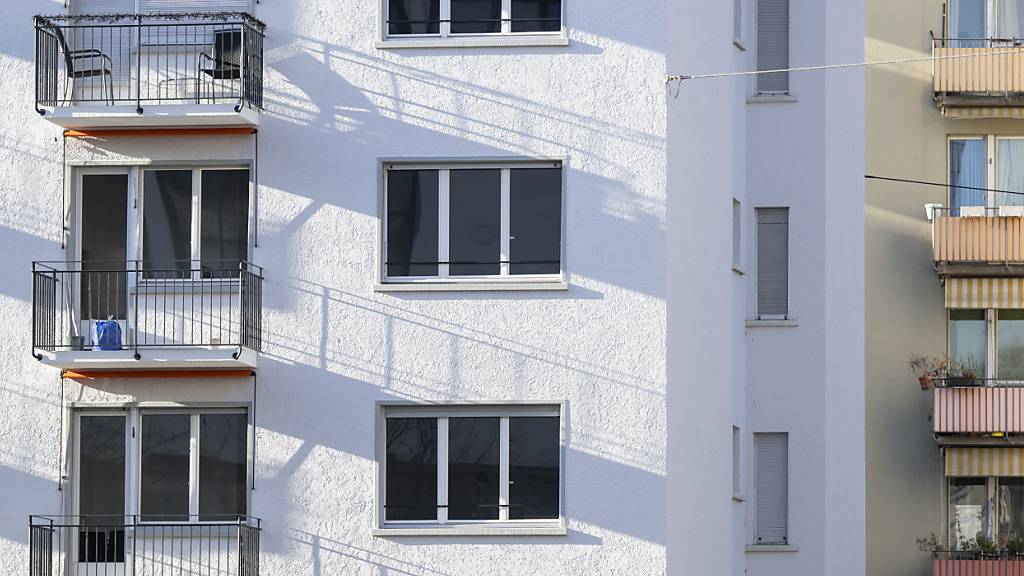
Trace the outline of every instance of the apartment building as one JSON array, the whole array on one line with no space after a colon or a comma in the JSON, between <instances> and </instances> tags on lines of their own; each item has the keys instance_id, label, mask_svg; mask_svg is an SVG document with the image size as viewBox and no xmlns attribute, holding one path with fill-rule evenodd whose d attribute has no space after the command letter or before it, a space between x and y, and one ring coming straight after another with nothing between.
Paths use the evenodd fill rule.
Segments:
<instances>
[{"instance_id":1,"label":"apartment building","mask_svg":"<svg viewBox=\"0 0 1024 576\"><path fill-rule=\"evenodd\" d=\"M936 58L931 62L869 68L866 76L867 132L867 175L926 182L922 184L869 179L866 183L867 483L868 566L870 574L1012 573L1019 570L1024 507L1019 456L1021 315L1019 289L1024 273L1019 247L1024 185L1018 173L1024 134L1020 78L1021 3L1015 0L914 0L900 3L868 1L865 46L869 58ZM922 354L924 366L908 370L908 361Z\"/></svg>"},{"instance_id":2,"label":"apartment building","mask_svg":"<svg viewBox=\"0 0 1024 576\"><path fill-rule=\"evenodd\" d=\"M669 509L668 565L670 574L792 575L797 574L864 574L863 362L862 74L852 71L840 73L773 73L681 81L678 98L669 99L668 351ZM678 3L670 9L670 22L695 22L669 32L669 70L675 74L739 73L862 60L863 3L802 0L737 0L733 2Z\"/></svg>"},{"instance_id":3,"label":"apartment building","mask_svg":"<svg viewBox=\"0 0 1024 576\"><path fill-rule=\"evenodd\" d=\"M41 576L208 574L715 574L863 574L861 293L860 77L773 75L665 90L666 72L768 69L812 60L861 58L861 5L821 6L809 0L747 0L686 8L663 0L577 4L574 0L50 0L7 5L0 31L0 255L8 271L1 279L0 484L0 551L5 573Z\"/></svg>"}]
</instances>

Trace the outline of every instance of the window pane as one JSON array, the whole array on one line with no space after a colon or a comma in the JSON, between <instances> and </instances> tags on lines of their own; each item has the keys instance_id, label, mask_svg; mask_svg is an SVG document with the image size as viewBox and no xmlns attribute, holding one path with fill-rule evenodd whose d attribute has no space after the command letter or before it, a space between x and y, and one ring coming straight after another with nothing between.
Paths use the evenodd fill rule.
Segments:
<instances>
[{"instance_id":1,"label":"window pane","mask_svg":"<svg viewBox=\"0 0 1024 576\"><path fill-rule=\"evenodd\" d=\"M450 519L497 519L499 499L500 418L449 418L448 510Z\"/></svg>"},{"instance_id":2,"label":"window pane","mask_svg":"<svg viewBox=\"0 0 1024 576\"><path fill-rule=\"evenodd\" d=\"M789 0L758 0L756 4L756 55L757 71L783 70L789 68ZM759 93L789 93L789 75L787 71L757 75L757 89Z\"/></svg>"},{"instance_id":3,"label":"window pane","mask_svg":"<svg viewBox=\"0 0 1024 576\"><path fill-rule=\"evenodd\" d=\"M789 232L788 208L756 208L757 226L757 308L759 316L784 317L788 315L788 254Z\"/></svg>"},{"instance_id":4,"label":"window pane","mask_svg":"<svg viewBox=\"0 0 1024 576\"><path fill-rule=\"evenodd\" d=\"M438 170L392 170L388 172L387 191L387 276L437 276L438 269Z\"/></svg>"},{"instance_id":5,"label":"window pane","mask_svg":"<svg viewBox=\"0 0 1024 576\"><path fill-rule=\"evenodd\" d=\"M542 168L538 169L510 169L510 274L558 274L561 270L560 260L561 252L561 168Z\"/></svg>"},{"instance_id":6,"label":"window pane","mask_svg":"<svg viewBox=\"0 0 1024 576\"><path fill-rule=\"evenodd\" d=\"M996 9L998 28L996 36L999 38L1011 38L1015 39L1024 37L1024 6L1021 5L1021 0L997 0L997 4ZM987 35L983 34L975 38L983 38ZM978 4L984 4L978 0L975 0ZM984 7L980 13L984 14Z\"/></svg>"},{"instance_id":7,"label":"window pane","mask_svg":"<svg viewBox=\"0 0 1024 576\"><path fill-rule=\"evenodd\" d=\"M998 516L1000 544L1004 546L1009 540L1024 538L1024 478L1000 478L998 490Z\"/></svg>"},{"instance_id":8,"label":"window pane","mask_svg":"<svg viewBox=\"0 0 1024 576\"><path fill-rule=\"evenodd\" d=\"M203 170L201 174L202 193L200 254L204 277L238 277L241 261L248 259L249 183L249 170Z\"/></svg>"},{"instance_id":9,"label":"window pane","mask_svg":"<svg viewBox=\"0 0 1024 576\"><path fill-rule=\"evenodd\" d=\"M388 29L388 34L394 35L411 34L438 34L440 21L440 0L389 0Z\"/></svg>"},{"instance_id":10,"label":"window pane","mask_svg":"<svg viewBox=\"0 0 1024 576\"><path fill-rule=\"evenodd\" d=\"M141 483L141 514L146 521L187 521L189 512L189 456L191 416L186 414L145 414L142 419Z\"/></svg>"},{"instance_id":11,"label":"window pane","mask_svg":"<svg viewBox=\"0 0 1024 576\"><path fill-rule=\"evenodd\" d=\"M497 33L501 31L501 0L451 0L451 33Z\"/></svg>"},{"instance_id":12,"label":"window pane","mask_svg":"<svg viewBox=\"0 0 1024 576\"><path fill-rule=\"evenodd\" d=\"M119 319L125 319L127 297L125 264L127 249L128 176L124 174L99 175L89 174L82 176L81 237L82 273L81 284L82 319L105 319L109 316Z\"/></svg>"},{"instance_id":13,"label":"window pane","mask_svg":"<svg viewBox=\"0 0 1024 576\"><path fill-rule=\"evenodd\" d=\"M1012 205L1024 205L1024 175L1024 139L1014 139L998 138L997 143L997 156L996 160L997 174L996 189L1011 192L1017 192L1017 194L997 192L995 200L997 206Z\"/></svg>"},{"instance_id":14,"label":"window pane","mask_svg":"<svg viewBox=\"0 0 1024 576\"><path fill-rule=\"evenodd\" d=\"M987 498L986 482L984 478L949 478L949 524L952 541L950 545L952 549L957 550L974 548L977 538L986 535L987 516L988 512L986 504Z\"/></svg>"},{"instance_id":15,"label":"window pane","mask_svg":"<svg viewBox=\"0 0 1024 576\"><path fill-rule=\"evenodd\" d=\"M949 310L949 352L950 358L962 366L973 369L975 376L981 377L985 375L987 340L985 314L984 310Z\"/></svg>"},{"instance_id":16,"label":"window pane","mask_svg":"<svg viewBox=\"0 0 1024 576\"><path fill-rule=\"evenodd\" d=\"M246 414L202 414L200 418L199 457L199 512L201 521L233 520L246 514L247 456L247 429L248 419Z\"/></svg>"},{"instance_id":17,"label":"window pane","mask_svg":"<svg viewBox=\"0 0 1024 576\"><path fill-rule=\"evenodd\" d=\"M185 277L191 265L191 217L192 195L191 186L192 170L155 170L144 172L143 253L145 277L166 278Z\"/></svg>"},{"instance_id":18,"label":"window pane","mask_svg":"<svg viewBox=\"0 0 1024 576\"><path fill-rule=\"evenodd\" d=\"M949 33L952 38L961 39L982 39L987 38L986 25L986 10L987 0L953 0L949 14ZM960 45L960 47L982 47L984 43L977 46L968 46Z\"/></svg>"},{"instance_id":19,"label":"window pane","mask_svg":"<svg viewBox=\"0 0 1024 576\"><path fill-rule=\"evenodd\" d=\"M512 0L511 10L512 22L511 32L557 32L561 30L561 0Z\"/></svg>"},{"instance_id":20,"label":"window pane","mask_svg":"<svg viewBox=\"0 0 1024 576\"><path fill-rule=\"evenodd\" d=\"M496 275L500 273L500 191L501 181L500 170L494 169L451 170L450 178L449 271L450 275Z\"/></svg>"},{"instance_id":21,"label":"window pane","mask_svg":"<svg viewBox=\"0 0 1024 576\"><path fill-rule=\"evenodd\" d=\"M511 417L509 421L509 515L510 519L557 519L559 515L559 486L560 434L558 417Z\"/></svg>"},{"instance_id":22,"label":"window pane","mask_svg":"<svg viewBox=\"0 0 1024 576\"><path fill-rule=\"evenodd\" d=\"M82 416L80 420L79 509L83 524L90 527L79 532L79 562L124 562L124 530L119 525L124 523L125 503L125 486L126 420L124 416Z\"/></svg>"},{"instance_id":23,"label":"window pane","mask_svg":"<svg viewBox=\"0 0 1024 576\"><path fill-rule=\"evenodd\" d=\"M963 206L984 206L986 202L986 146L985 140L951 140L950 145L950 204L953 217L959 215L959 209Z\"/></svg>"},{"instance_id":24,"label":"window pane","mask_svg":"<svg viewBox=\"0 0 1024 576\"><path fill-rule=\"evenodd\" d=\"M754 535L756 544L787 544L788 537L788 433L757 433L754 438L755 462L755 517Z\"/></svg>"},{"instance_id":25,"label":"window pane","mask_svg":"<svg viewBox=\"0 0 1024 576\"><path fill-rule=\"evenodd\" d=\"M435 520L437 512L437 420L433 418L388 418L386 424L386 474L385 497L386 505L385 520Z\"/></svg>"},{"instance_id":26,"label":"window pane","mask_svg":"<svg viewBox=\"0 0 1024 576\"><path fill-rule=\"evenodd\" d=\"M1024 379L1024 310L999 310L997 326L997 377L1007 379Z\"/></svg>"}]
</instances>

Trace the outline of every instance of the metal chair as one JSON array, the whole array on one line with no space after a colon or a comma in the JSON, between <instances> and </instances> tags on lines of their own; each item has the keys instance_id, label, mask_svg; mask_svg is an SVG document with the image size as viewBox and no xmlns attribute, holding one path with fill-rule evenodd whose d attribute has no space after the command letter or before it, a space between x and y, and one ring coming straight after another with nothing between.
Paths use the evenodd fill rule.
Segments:
<instances>
[{"instance_id":1,"label":"metal chair","mask_svg":"<svg viewBox=\"0 0 1024 576\"><path fill-rule=\"evenodd\" d=\"M201 99L200 83L203 73L212 80L237 80L241 78L242 64L242 30L238 27L213 31L213 52L212 56L202 51L199 56L196 82L197 102ZM216 100L216 95L212 94L211 99Z\"/></svg>"},{"instance_id":2,"label":"metal chair","mask_svg":"<svg viewBox=\"0 0 1024 576\"><path fill-rule=\"evenodd\" d=\"M92 49L70 50L60 26L53 26L49 28L57 40L65 60L65 70L68 78L72 80L99 76L107 79L106 85L101 81L101 97L103 93L103 89L107 88L108 96L107 100L113 105L114 99L112 80L113 72L113 65L110 57L98 49ZM67 101L67 91L72 82L68 82L65 86L64 95L64 100ZM92 66L87 66L83 60L93 60Z\"/></svg>"}]
</instances>

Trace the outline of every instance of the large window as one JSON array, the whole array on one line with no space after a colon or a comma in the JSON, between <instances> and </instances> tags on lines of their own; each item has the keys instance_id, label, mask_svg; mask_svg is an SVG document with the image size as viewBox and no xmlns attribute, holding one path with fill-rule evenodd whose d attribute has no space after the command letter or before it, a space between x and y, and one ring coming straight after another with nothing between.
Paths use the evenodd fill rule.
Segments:
<instances>
[{"instance_id":1,"label":"large window","mask_svg":"<svg viewBox=\"0 0 1024 576\"><path fill-rule=\"evenodd\" d=\"M983 377L986 372L988 342L986 315L985 310L950 310L948 335L949 339L949 357L962 367L967 368L976 376Z\"/></svg>"},{"instance_id":2,"label":"large window","mask_svg":"<svg viewBox=\"0 0 1024 576\"><path fill-rule=\"evenodd\" d=\"M240 262L248 258L249 236L249 171L245 169L175 169L147 169L143 171L142 218L142 252L145 275L151 278L184 278L197 263L201 268L203 277L237 277Z\"/></svg>"},{"instance_id":3,"label":"large window","mask_svg":"<svg viewBox=\"0 0 1024 576\"><path fill-rule=\"evenodd\" d=\"M758 71L783 70L789 68L789 0L757 0L756 11L756 63ZM787 94L789 90L789 72L775 72L757 75L757 92L762 95Z\"/></svg>"},{"instance_id":4,"label":"large window","mask_svg":"<svg viewBox=\"0 0 1024 576\"><path fill-rule=\"evenodd\" d=\"M1024 137L980 137L958 137L949 139L949 204L954 216L962 215L960 209L970 206L984 207L1024 207ZM1015 208L1011 215L1024 215L1020 208ZM990 189L999 191L986 192Z\"/></svg>"},{"instance_id":5,"label":"large window","mask_svg":"<svg viewBox=\"0 0 1024 576\"><path fill-rule=\"evenodd\" d=\"M384 0L386 9L386 31L388 36L440 36L522 34L560 33L562 29L562 0Z\"/></svg>"},{"instance_id":6,"label":"large window","mask_svg":"<svg viewBox=\"0 0 1024 576\"><path fill-rule=\"evenodd\" d=\"M786 318L789 314L789 260L789 208L755 208L757 223L757 313L759 318L767 319Z\"/></svg>"},{"instance_id":7,"label":"large window","mask_svg":"<svg viewBox=\"0 0 1024 576\"><path fill-rule=\"evenodd\" d=\"M559 163L535 164L453 165L419 166L392 164L387 166L385 186L385 238L383 274L385 281L404 282L483 280L493 281L560 280L562 245L562 169Z\"/></svg>"},{"instance_id":8,"label":"large window","mask_svg":"<svg viewBox=\"0 0 1024 576\"><path fill-rule=\"evenodd\" d=\"M384 527L418 525L426 527L502 522L517 524L558 524L561 517L561 426L559 406L461 407L401 407L384 408L384 435L380 448L383 458L382 515Z\"/></svg>"},{"instance_id":9,"label":"large window","mask_svg":"<svg viewBox=\"0 0 1024 576\"><path fill-rule=\"evenodd\" d=\"M758 545L780 545L788 544L788 495L789 487L788 474L789 468L788 433L756 433L754 437L755 463L755 495L754 543Z\"/></svg>"},{"instance_id":10,"label":"large window","mask_svg":"<svg viewBox=\"0 0 1024 576\"><path fill-rule=\"evenodd\" d=\"M950 545L953 549L971 549L975 547L979 538L991 538L991 533L988 527L988 492L986 478L950 478L948 488L949 499L948 510Z\"/></svg>"},{"instance_id":11,"label":"large window","mask_svg":"<svg viewBox=\"0 0 1024 576\"><path fill-rule=\"evenodd\" d=\"M1024 2L1020 0L951 0L948 12L948 33L950 37L964 42L971 41L979 42L974 47L983 46L987 39L1014 39L1024 37ZM965 43L962 47L971 47Z\"/></svg>"}]
</instances>

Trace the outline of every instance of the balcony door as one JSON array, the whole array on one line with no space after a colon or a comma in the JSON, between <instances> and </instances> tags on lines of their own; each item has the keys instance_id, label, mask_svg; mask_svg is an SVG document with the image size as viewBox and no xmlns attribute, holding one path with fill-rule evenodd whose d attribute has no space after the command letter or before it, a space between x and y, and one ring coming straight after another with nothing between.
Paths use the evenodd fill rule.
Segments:
<instances>
[{"instance_id":1,"label":"balcony door","mask_svg":"<svg viewBox=\"0 0 1024 576\"><path fill-rule=\"evenodd\" d=\"M127 334L126 320L129 308L127 259L128 250L129 174L123 170L119 172L82 172L79 181L79 210L77 231L79 267L71 267L72 272L66 280L71 287L78 285L76 290L72 288L78 299L79 319L76 329L85 349L91 346L91 332L95 322L110 319L118 320L123 334Z\"/></svg>"},{"instance_id":2,"label":"balcony door","mask_svg":"<svg viewBox=\"0 0 1024 576\"><path fill-rule=\"evenodd\" d=\"M75 463L75 510L74 533L67 544L79 574L102 574L117 576L122 575L126 556L126 481L128 468L126 464L128 429L126 414L121 413L92 413L77 415L78 430Z\"/></svg>"},{"instance_id":3,"label":"balcony door","mask_svg":"<svg viewBox=\"0 0 1024 576\"><path fill-rule=\"evenodd\" d=\"M994 40L993 44L1005 45L1009 41L1024 38L1024 0L950 0L948 7L948 36L958 41L957 47L966 48L975 48L988 46Z\"/></svg>"}]
</instances>

